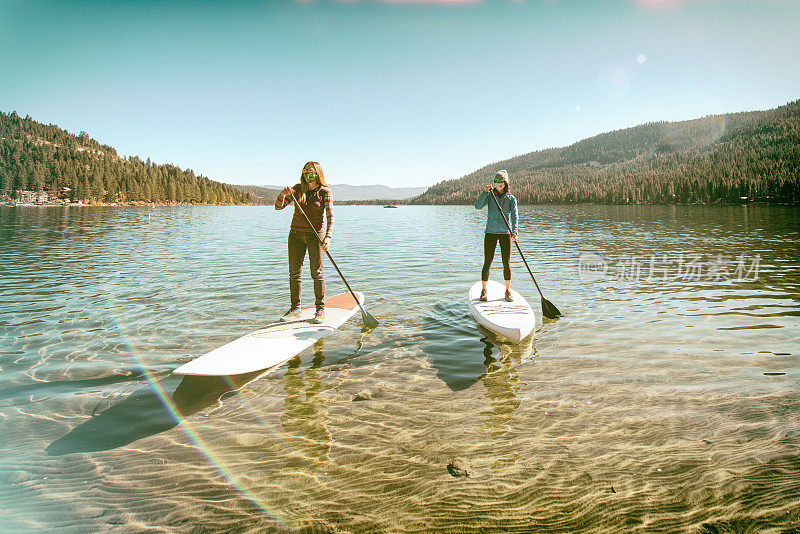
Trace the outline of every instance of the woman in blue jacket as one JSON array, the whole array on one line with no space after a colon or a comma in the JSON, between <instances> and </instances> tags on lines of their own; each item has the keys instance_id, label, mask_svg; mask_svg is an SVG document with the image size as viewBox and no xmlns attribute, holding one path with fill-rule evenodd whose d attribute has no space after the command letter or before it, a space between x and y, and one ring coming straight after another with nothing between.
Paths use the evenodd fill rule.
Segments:
<instances>
[{"instance_id":1,"label":"woman in blue jacket","mask_svg":"<svg viewBox=\"0 0 800 534\"><path fill-rule=\"evenodd\" d=\"M510 258L511 240L516 241L518 217L517 212L517 200L510 192L510 181L506 170L500 170L496 174L492 185L487 185L479 196L475 204L476 210L488 205L488 215L485 229L484 246L485 258L481 278L483 288L480 297L480 301L486 301L486 286L497 243L500 243L504 277L506 289L505 296L506 301L513 301L510 289L511 272L510 267ZM498 208L498 204L511 228L510 236ZM488 195L495 195L497 203L490 199Z\"/></svg>"}]
</instances>

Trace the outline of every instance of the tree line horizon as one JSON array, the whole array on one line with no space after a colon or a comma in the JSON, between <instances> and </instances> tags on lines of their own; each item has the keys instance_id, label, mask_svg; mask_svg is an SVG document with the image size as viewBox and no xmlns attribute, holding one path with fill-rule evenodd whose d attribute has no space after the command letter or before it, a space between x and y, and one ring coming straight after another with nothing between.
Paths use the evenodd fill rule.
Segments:
<instances>
[{"instance_id":1,"label":"tree line horizon","mask_svg":"<svg viewBox=\"0 0 800 534\"><path fill-rule=\"evenodd\" d=\"M744 199L767 203L800 204L800 99L770 110L712 115L697 119L674 122L653 122L597 135L564 147L536 151L491 164L457 179L441 181L422 194L403 203L416 204L472 204L481 187L491 182L497 169L506 169L511 177L512 193L522 204L572 204L576 203L633 204L738 203Z\"/></svg>"},{"instance_id":2,"label":"tree line horizon","mask_svg":"<svg viewBox=\"0 0 800 534\"><path fill-rule=\"evenodd\" d=\"M420 195L408 199L345 201L338 204L472 204L481 186L490 183L496 170L505 168L512 178L512 192L522 204L631 204L740 203L744 200L780 204L800 204L800 99L770 110L732 113L676 122L652 122L629 128L603 133L565 147L540 150L493 163L459 178L437 182ZM89 137L84 131L76 136L52 124L45 125L30 118L0 111L0 194L9 196L20 190L42 191L82 202L136 202L192 204L271 204L278 191L261 187L225 184L170 164L158 164L132 156L122 159L116 150Z\"/></svg>"}]
</instances>

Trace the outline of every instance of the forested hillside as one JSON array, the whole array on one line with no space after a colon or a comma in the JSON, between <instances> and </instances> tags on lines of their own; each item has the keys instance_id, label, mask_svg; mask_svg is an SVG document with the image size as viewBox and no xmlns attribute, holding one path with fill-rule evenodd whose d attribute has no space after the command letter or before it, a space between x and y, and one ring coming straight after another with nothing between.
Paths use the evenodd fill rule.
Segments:
<instances>
[{"instance_id":1,"label":"forested hillside","mask_svg":"<svg viewBox=\"0 0 800 534\"><path fill-rule=\"evenodd\" d=\"M27 117L21 118L14 112L7 114L0 111L0 195L13 196L16 191L26 190L48 192L50 198L67 197L72 201L95 202L136 202L227 204L251 203L250 197L228 185L197 175L190 169L184 170L169 164L160 165L134 157L120 158L112 147L98 143L84 132L76 136L54 125L44 125Z\"/></svg>"},{"instance_id":2,"label":"forested hillside","mask_svg":"<svg viewBox=\"0 0 800 534\"><path fill-rule=\"evenodd\" d=\"M772 110L718 115L680 122L656 122L602 134L565 147L538 151L491 164L459 179L440 182L410 202L417 204L462 204L473 203L482 185L490 183L496 170L507 169L511 177L513 194L523 203L572 203L587 202L617 204L730 203L749 201L800 204L800 99Z\"/></svg>"}]
</instances>

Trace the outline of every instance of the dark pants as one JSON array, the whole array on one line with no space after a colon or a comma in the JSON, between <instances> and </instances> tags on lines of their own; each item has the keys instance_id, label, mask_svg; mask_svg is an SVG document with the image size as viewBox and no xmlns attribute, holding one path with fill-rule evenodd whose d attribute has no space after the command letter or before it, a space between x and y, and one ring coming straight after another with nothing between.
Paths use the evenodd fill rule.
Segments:
<instances>
[{"instance_id":1,"label":"dark pants","mask_svg":"<svg viewBox=\"0 0 800 534\"><path fill-rule=\"evenodd\" d=\"M323 253L322 248L316 236L313 232L290 230L288 238L289 278L290 286L290 299L292 307L299 307L301 296L301 270L307 249L310 262L310 270L314 285L315 303L318 310L324 308L325 286L322 257Z\"/></svg>"},{"instance_id":2,"label":"dark pants","mask_svg":"<svg viewBox=\"0 0 800 534\"><path fill-rule=\"evenodd\" d=\"M510 236L507 234L494 234L486 233L484 240L484 249L485 259L482 271L482 281L488 281L490 267L494 257L497 242L499 241L500 244L503 267L504 280L511 280L510 259Z\"/></svg>"}]
</instances>

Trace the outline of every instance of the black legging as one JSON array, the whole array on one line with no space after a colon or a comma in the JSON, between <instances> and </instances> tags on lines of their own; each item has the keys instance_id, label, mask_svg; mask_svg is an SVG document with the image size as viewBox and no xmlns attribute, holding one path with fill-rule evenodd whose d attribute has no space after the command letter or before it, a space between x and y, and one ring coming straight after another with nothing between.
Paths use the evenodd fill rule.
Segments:
<instances>
[{"instance_id":1,"label":"black legging","mask_svg":"<svg viewBox=\"0 0 800 534\"><path fill-rule=\"evenodd\" d=\"M484 240L484 249L485 259L482 271L482 281L487 281L489 277L489 272L491 264L493 260L497 242L499 241L501 250L501 254L503 265L504 280L511 280L510 259L510 253L511 249L510 242L510 236L507 234L494 234L486 233Z\"/></svg>"}]
</instances>

